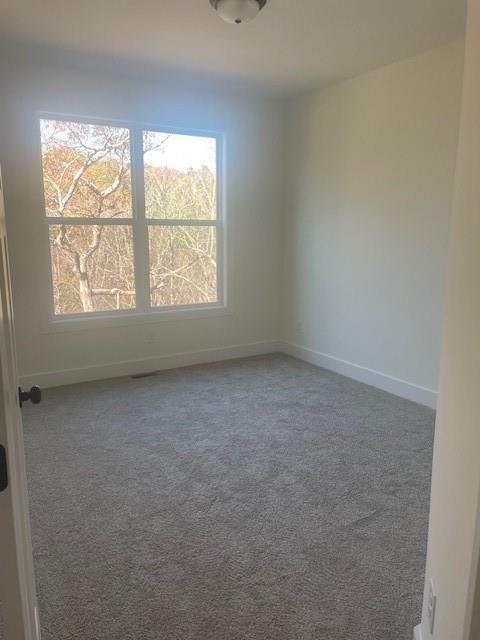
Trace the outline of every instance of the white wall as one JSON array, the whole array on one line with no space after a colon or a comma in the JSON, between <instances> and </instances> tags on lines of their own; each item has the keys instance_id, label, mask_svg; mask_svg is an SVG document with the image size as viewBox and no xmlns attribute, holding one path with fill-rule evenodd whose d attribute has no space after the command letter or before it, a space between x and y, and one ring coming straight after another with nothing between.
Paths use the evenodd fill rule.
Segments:
<instances>
[{"instance_id":1,"label":"white wall","mask_svg":"<svg viewBox=\"0 0 480 640\"><path fill-rule=\"evenodd\" d=\"M445 322L432 482L432 494L426 582L433 580L438 599L434 636L435 640L479 640L480 628L469 630L480 542L480 417L479 406L480 376L480 73L480 0L470 0L469 9L463 103L455 193L450 245ZM480 573L477 578L477 611L475 625L480 623ZM422 626L423 640L431 639L424 608Z\"/></svg>"},{"instance_id":2,"label":"white wall","mask_svg":"<svg viewBox=\"0 0 480 640\"><path fill-rule=\"evenodd\" d=\"M436 390L440 347L445 265L458 133L464 43L458 42L375 71L321 91L302 96L287 105L288 165L286 180L286 221L284 279L284 339L307 349L291 351L360 378L401 393L427 403L436 396L421 388ZM411 383L411 389L378 375L375 371ZM370 372L346 365L336 359L374 370ZM314 357L320 353L332 358Z\"/></svg>"},{"instance_id":3,"label":"white wall","mask_svg":"<svg viewBox=\"0 0 480 640\"><path fill-rule=\"evenodd\" d=\"M279 300L279 253L281 210L280 172L282 133L280 105L263 98L196 88L188 89L163 82L161 76L155 81L90 70L6 60L0 66L0 157L3 173L13 277L20 373L29 383L37 378L44 384L75 381L79 379L137 370L144 366L105 367L106 364L186 352L216 349L212 358L271 349L269 341L278 336ZM42 224L42 195L36 110L122 119L222 131L226 134L226 172L228 203L228 252L230 311L229 316L162 322L157 324L45 334L40 317L47 295L41 278L48 257L41 247L46 232ZM146 368L192 361L187 359L154 362ZM231 345L253 344L248 350L231 350ZM69 370L59 376L36 376L36 374ZM70 371L87 367L87 371Z\"/></svg>"}]
</instances>

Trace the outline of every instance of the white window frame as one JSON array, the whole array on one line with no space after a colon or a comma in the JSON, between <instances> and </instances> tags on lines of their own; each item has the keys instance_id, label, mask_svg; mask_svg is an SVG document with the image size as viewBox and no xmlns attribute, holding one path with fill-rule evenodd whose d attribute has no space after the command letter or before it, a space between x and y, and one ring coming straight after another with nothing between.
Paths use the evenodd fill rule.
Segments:
<instances>
[{"instance_id":1,"label":"white window frame","mask_svg":"<svg viewBox=\"0 0 480 640\"><path fill-rule=\"evenodd\" d=\"M47 314L42 323L43 332L47 333L160 322L195 319L207 317L229 315L227 300L225 176L224 171L225 141L224 134L214 131L143 122L121 121L112 119L45 112L38 112L36 116L38 126L42 196L41 212L45 229L44 242L47 265L49 301ZM128 128L130 139L132 207L132 218L95 218L46 216L40 134L40 121L45 119ZM87 312L60 315L55 313L49 230L51 224L62 224L127 226L132 228L134 261L135 308L129 309ZM160 219L147 217L145 208L143 131L157 132L213 138L216 142L216 219ZM149 226L183 226L214 226L216 230L216 262L217 302L199 304L151 307L150 288L148 232Z\"/></svg>"}]
</instances>

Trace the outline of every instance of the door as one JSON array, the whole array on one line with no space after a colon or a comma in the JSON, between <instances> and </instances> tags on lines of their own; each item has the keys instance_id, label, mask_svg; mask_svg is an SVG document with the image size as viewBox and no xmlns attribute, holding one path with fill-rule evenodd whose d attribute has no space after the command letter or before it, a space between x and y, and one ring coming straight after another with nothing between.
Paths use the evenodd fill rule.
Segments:
<instances>
[{"instance_id":1,"label":"door","mask_svg":"<svg viewBox=\"0 0 480 640\"><path fill-rule=\"evenodd\" d=\"M36 599L29 518L22 426L20 410L10 281L2 184L0 172L0 604L3 621L3 640L40 640Z\"/></svg>"}]
</instances>

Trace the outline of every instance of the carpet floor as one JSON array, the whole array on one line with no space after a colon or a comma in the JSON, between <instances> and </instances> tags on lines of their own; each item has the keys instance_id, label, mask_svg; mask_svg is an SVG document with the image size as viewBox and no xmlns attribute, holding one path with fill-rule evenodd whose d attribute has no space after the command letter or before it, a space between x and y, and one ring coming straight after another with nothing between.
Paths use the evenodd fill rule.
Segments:
<instances>
[{"instance_id":1,"label":"carpet floor","mask_svg":"<svg viewBox=\"0 0 480 640\"><path fill-rule=\"evenodd\" d=\"M426 542L434 420L434 411L283 355L272 355L168 371L143 379L125 378L47 390L42 405L25 407L24 416L33 541L43 640L409 640L420 617Z\"/></svg>"}]
</instances>

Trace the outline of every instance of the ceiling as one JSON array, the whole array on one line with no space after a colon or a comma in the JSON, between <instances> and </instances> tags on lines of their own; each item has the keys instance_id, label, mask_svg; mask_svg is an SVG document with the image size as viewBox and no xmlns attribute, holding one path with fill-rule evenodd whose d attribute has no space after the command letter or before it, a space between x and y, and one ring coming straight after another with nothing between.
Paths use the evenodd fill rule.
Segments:
<instances>
[{"instance_id":1,"label":"ceiling","mask_svg":"<svg viewBox=\"0 0 480 640\"><path fill-rule=\"evenodd\" d=\"M237 26L222 22L206 0L0 0L0 42L14 48L33 51L64 52L65 56L93 55L122 67L142 68L223 78L277 95L287 95L330 84L435 47L463 36L465 20L466 0L271 0L253 22Z\"/></svg>"}]
</instances>

